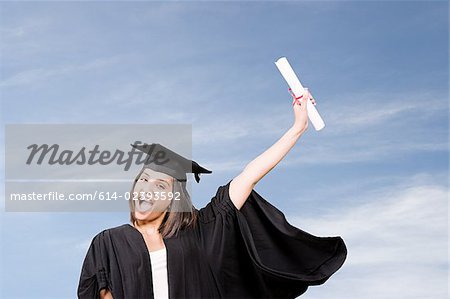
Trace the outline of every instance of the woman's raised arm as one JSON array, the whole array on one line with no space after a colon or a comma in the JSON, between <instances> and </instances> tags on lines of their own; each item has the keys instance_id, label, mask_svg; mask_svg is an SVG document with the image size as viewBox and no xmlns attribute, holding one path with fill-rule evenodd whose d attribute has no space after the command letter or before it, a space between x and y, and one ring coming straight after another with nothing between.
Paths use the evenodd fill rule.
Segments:
<instances>
[{"instance_id":1,"label":"woman's raised arm","mask_svg":"<svg viewBox=\"0 0 450 299\"><path fill-rule=\"evenodd\" d=\"M268 149L249 163L242 172L231 181L229 193L230 198L238 210L242 207L255 185L271 170L280 162L295 144L299 138L306 130L308 126L308 121L306 100L310 98L309 92L306 88L300 103L294 99L294 104L293 106L295 118L293 126L274 144ZM315 106L315 101L311 97L312 102Z\"/></svg>"}]
</instances>

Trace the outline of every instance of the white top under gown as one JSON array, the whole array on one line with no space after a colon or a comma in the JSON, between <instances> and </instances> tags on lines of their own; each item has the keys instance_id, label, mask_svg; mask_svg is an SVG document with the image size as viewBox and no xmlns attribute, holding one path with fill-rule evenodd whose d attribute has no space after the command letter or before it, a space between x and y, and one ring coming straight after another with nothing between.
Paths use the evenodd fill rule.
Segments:
<instances>
[{"instance_id":1,"label":"white top under gown","mask_svg":"<svg viewBox=\"0 0 450 299\"><path fill-rule=\"evenodd\" d=\"M153 281L154 299L168 299L168 287L167 268L166 249L165 247L159 250L153 251L149 251L150 255L152 271Z\"/></svg>"}]
</instances>

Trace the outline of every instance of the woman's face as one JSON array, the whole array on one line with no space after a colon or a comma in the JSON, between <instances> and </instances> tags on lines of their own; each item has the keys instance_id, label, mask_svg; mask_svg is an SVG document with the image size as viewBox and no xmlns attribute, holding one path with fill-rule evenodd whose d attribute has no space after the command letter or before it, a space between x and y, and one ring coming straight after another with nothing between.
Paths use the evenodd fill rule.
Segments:
<instances>
[{"instance_id":1,"label":"woman's face","mask_svg":"<svg viewBox=\"0 0 450 299\"><path fill-rule=\"evenodd\" d=\"M138 220L150 220L158 218L167 208L171 202L169 192L173 192L173 177L164 173L153 171L152 169L146 168L141 174L136 183L133 192L140 199L135 201L135 218Z\"/></svg>"}]
</instances>

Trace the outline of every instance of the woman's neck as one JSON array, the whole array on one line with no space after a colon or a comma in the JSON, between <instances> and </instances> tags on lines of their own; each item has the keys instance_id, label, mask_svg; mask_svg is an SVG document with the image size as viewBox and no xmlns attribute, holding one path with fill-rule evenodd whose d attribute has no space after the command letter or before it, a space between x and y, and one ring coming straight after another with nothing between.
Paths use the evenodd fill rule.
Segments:
<instances>
[{"instance_id":1,"label":"woman's neck","mask_svg":"<svg viewBox=\"0 0 450 299\"><path fill-rule=\"evenodd\" d=\"M143 231L148 235L159 234L158 230L163 220L166 213L167 212L162 212L161 215L156 218L149 220L136 220L135 225L135 226Z\"/></svg>"}]
</instances>

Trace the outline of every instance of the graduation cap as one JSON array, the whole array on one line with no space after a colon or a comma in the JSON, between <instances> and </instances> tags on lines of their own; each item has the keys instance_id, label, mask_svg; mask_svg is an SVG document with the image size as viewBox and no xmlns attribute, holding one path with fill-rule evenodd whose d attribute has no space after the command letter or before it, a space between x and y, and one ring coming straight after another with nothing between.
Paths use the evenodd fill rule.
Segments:
<instances>
[{"instance_id":1,"label":"graduation cap","mask_svg":"<svg viewBox=\"0 0 450 299\"><path fill-rule=\"evenodd\" d=\"M153 143L151 144L136 145L132 144L131 146L147 154L148 155L143 168L149 168L155 171L167 174L175 178L180 181L187 181L186 173L194 173L196 182L199 183L200 179L199 173L211 173L213 172L204 168L197 163L182 156L158 143Z\"/></svg>"}]
</instances>

